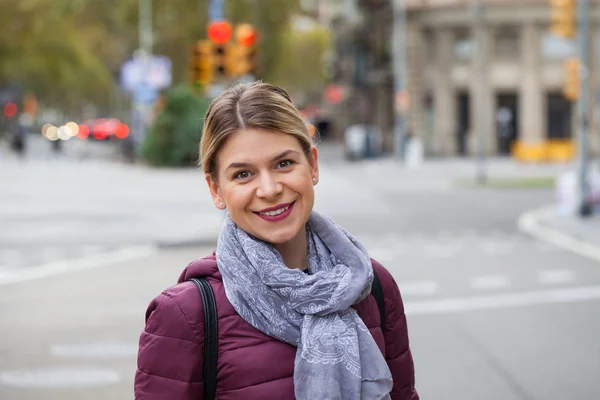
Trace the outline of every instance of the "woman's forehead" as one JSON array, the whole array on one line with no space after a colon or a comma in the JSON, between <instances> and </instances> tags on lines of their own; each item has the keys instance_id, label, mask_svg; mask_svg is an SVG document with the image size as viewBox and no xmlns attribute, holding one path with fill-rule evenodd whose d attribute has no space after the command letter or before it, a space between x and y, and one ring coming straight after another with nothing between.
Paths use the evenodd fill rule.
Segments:
<instances>
[{"instance_id":1,"label":"woman's forehead","mask_svg":"<svg viewBox=\"0 0 600 400\"><path fill-rule=\"evenodd\" d=\"M260 161L265 159L269 160L281 153L289 150L302 153L302 148L298 139L292 135L284 133L263 130L249 129L234 132L226 141L218 153L221 162L226 162L235 159L234 162L239 162L238 159L253 160Z\"/></svg>"}]
</instances>

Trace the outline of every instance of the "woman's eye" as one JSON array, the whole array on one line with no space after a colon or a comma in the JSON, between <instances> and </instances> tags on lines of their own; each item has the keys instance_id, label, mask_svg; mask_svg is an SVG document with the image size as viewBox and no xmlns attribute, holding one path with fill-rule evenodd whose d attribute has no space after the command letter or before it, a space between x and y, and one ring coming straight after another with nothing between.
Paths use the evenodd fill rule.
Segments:
<instances>
[{"instance_id":1,"label":"woman's eye","mask_svg":"<svg viewBox=\"0 0 600 400\"><path fill-rule=\"evenodd\" d=\"M291 160L282 160L277 164L278 168L287 168L291 166L294 162Z\"/></svg>"},{"instance_id":2,"label":"woman's eye","mask_svg":"<svg viewBox=\"0 0 600 400\"><path fill-rule=\"evenodd\" d=\"M234 176L234 179L239 179L243 180L248 178L249 176L250 178L250 173L247 171L239 171L241 172L237 172Z\"/></svg>"}]
</instances>

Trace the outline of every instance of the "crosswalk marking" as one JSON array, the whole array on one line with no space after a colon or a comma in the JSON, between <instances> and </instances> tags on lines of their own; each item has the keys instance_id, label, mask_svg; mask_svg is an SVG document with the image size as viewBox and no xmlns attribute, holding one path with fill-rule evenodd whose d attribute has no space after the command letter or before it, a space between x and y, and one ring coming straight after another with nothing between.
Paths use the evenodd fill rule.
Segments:
<instances>
[{"instance_id":1,"label":"crosswalk marking","mask_svg":"<svg viewBox=\"0 0 600 400\"><path fill-rule=\"evenodd\" d=\"M429 280L427 281L413 281L403 282L399 283L399 287L402 295L407 296L423 296L432 295L436 293L439 288L439 284L434 281Z\"/></svg>"},{"instance_id":2,"label":"crosswalk marking","mask_svg":"<svg viewBox=\"0 0 600 400\"><path fill-rule=\"evenodd\" d=\"M438 281L433 279L425 280L404 280L398 279L398 285L403 297L412 298L431 296L458 289L462 293L473 291L473 293L490 292L511 291L514 286L518 287L520 283L527 283L534 286L554 287L563 286L571 286L578 281L576 271L568 269L550 269L527 273L527 272L519 274L518 279L507 274L497 274L481 275L469 277L444 283L443 280Z\"/></svg>"},{"instance_id":3,"label":"crosswalk marking","mask_svg":"<svg viewBox=\"0 0 600 400\"><path fill-rule=\"evenodd\" d=\"M575 275L574 271L570 270L548 270L542 271L538 274L538 279L542 284L551 285L561 284L568 283L575 281Z\"/></svg>"},{"instance_id":4,"label":"crosswalk marking","mask_svg":"<svg viewBox=\"0 0 600 400\"><path fill-rule=\"evenodd\" d=\"M0 269L25 268L29 266L76 258L83 256L87 256L110 250L108 247L99 245L82 245L74 246L58 245L54 246L50 245L44 245L39 247L5 248L0 248Z\"/></svg>"},{"instance_id":5,"label":"crosswalk marking","mask_svg":"<svg viewBox=\"0 0 600 400\"><path fill-rule=\"evenodd\" d=\"M427 244L423 246L423 253L427 256L431 258L449 258L457 254L463 247L461 243L433 243Z\"/></svg>"},{"instance_id":6,"label":"crosswalk marking","mask_svg":"<svg viewBox=\"0 0 600 400\"><path fill-rule=\"evenodd\" d=\"M422 232L404 233L406 232L368 233L356 234L357 238L365 245L370 254L377 259L376 253L384 260L393 261L405 256L412 257L423 257L433 259L449 259L467 254L480 255L484 257L501 257L513 254L518 251L546 253L553 251L560 251L560 249L551 245L541 244L535 240L521 234L513 232L488 231L467 230L453 232L448 230L443 230L428 233Z\"/></svg>"},{"instance_id":7,"label":"crosswalk marking","mask_svg":"<svg viewBox=\"0 0 600 400\"><path fill-rule=\"evenodd\" d=\"M408 301L404 303L406 315L444 314L489 309L497 309L528 306L540 304L563 303L590 301L596 301L600 299L600 286L590 286L586 287L577 287L571 288L549 289L538 291L532 291L516 293L505 293L481 296L461 297L454 297L441 299L418 301Z\"/></svg>"},{"instance_id":8,"label":"crosswalk marking","mask_svg":"<svg viewBox=\"0 0 600 400\"><path fill-rule=\"evenodd\" d=\"M489 290L502 289L508 287L510 283L508 277L501 275L490 275L486 276L480 276L471 278L470 283L471 288L478 290Z\"/></svg>"}]
</instances>

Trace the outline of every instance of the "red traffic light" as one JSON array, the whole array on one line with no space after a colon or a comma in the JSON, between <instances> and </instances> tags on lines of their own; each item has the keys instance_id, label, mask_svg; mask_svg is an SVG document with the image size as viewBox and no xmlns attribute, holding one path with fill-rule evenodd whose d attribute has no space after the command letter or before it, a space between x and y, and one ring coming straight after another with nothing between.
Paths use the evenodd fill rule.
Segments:
<instances>
[{"instance_id":1,"label":"red traffic light","mask_svg":"<svg viewBox=\"0 0 600 400\"><path fill-rule=\"evenodd\" d=\"M218 21L210 23L208 30L208 36L211 41L218 44L223 44L227 42L231 39L232 33L232 28L230 24L226 21Z\"/></svg>"},{"instance_id":2,"label":"red traffic light","mask_svg":"<svg viewBox=\"0 0 600 400\"><path fill-rule=\"evenodd\" d=\"M6 117L10 118L15 117L18 111L16 103L10 102L4 106L3 112Z\"/></svg>"},{"instance_id":3,"label":"red traffic light","mask_svg":"<svg viewBox=\"0 0 600 400\"><path fill-rule=\"evenodd\" d=\"M256 29L250 24L245 23L237 26L236 31L236 39L239 44L249 47L253 45L256 41L258 37L258 33Z\"/></svg>"}]
</instances>

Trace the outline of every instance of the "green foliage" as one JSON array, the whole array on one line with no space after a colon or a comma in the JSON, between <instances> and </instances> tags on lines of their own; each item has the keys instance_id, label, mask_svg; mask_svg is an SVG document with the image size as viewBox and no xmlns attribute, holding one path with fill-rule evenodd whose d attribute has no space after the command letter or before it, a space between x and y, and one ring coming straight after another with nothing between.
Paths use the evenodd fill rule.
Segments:
<instances>
[{"instance_id":1,"label":"green foliage","mask_svg":"<svg viewBox=\"0 0 600 400\"><path fill-rule=\"evenodd\" d=\"M118 106L116 98L120 96L118 84L120 66L128 59L139 46L139 0L104 1L98 0L0 0L0 24L2 31L0 38L0 87L17 84L36 95L41 104L51 105L69 113L79 113L84 105L91 104L110 113L120 112L109 108ZM305 45L290 36L290 20L296 15L302 14L298 0L227 0L225 14L234 25L242 22L253 23L260 32L258 46L259 78L286 86L302 87L301 79L307 79L309 86L318 85L319 77L321 44L313 41ZM206 38L209 0L170 0L166 1L152 1L153 53L170 57L173 68L173 83L187 83L190 67L190 47L196 40ZM313 43L317 52L310 52Z\"/></svg>"},{"instance_id":2,"label":"green foliage","mask_svg":"<svg viewBox=\"0 0 600 400\"><path fill-rule=\"evenodd\" d=\"M324 74L323 62L322 61L326 53L330 48L330 39L329 32L325 29L316 26L315 28L307 31L295 31L289 27L282 36L283 42L280 57L273 72L273 81L291 90L301 90L307 93L314 92L321 92L326 83L327 79Z\"/></svg>"},{"instance_id":3,"label":"green foliage","mask_svg":"<svg viewBox=\"0 0 600 400\"><path fill-rule=\"evenodd\" d=\"M165 167L183 167L193 165L197 160L202 127L202 120L207 110L209 103L208 99L195 95L188 87L174 87L165 92L165 107L157 117L143 145L142 156L150 165Z\"/></svg>"}]
</instances>

